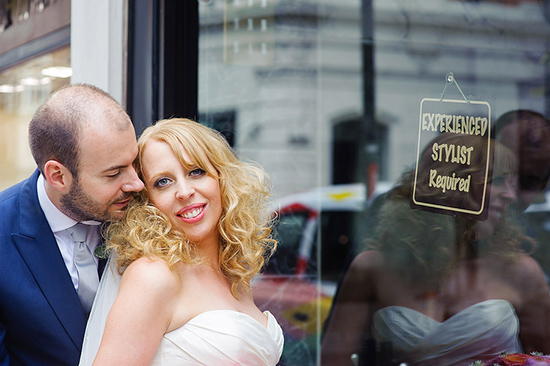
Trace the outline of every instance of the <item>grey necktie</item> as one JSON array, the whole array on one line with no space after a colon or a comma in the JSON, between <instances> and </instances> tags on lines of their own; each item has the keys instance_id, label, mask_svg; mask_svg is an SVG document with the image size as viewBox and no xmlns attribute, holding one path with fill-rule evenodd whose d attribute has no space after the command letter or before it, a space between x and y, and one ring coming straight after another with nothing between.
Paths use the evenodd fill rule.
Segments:
<instances>
[{"instance_id":1,"label":"grey necktie","mask_svg":"<svg viewBox=\"0 0 550 366\"><path fill-rule=\"evenodd\" d=\"M86 314L89 314L98 287L99 281L97 267L93 257L93 254L88 247L86 241L89 225L79 223L67 230L71 235L75 244L74 251L74 261L78 274L78 295L83 308Z\"/></svg>"}]
</instances>

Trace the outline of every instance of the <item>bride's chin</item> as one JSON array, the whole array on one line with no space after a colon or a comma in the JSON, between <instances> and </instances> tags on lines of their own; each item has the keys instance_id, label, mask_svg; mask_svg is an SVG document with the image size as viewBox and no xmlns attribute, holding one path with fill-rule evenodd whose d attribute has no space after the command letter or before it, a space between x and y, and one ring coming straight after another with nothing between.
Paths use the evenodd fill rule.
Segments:
<instances>
[{"instance_id":1,"label":"bride's chin","mask_svg":"<svg viewBox=\"0 0 550 366\"><path fill-rule=\"evenodd\" d=\"M485 222L479 222L476 229L477 237L478 240L485 239L493 235L494 231L494 226L489 223L488 221L483 221Z\"/></svg>"}]
</instances>

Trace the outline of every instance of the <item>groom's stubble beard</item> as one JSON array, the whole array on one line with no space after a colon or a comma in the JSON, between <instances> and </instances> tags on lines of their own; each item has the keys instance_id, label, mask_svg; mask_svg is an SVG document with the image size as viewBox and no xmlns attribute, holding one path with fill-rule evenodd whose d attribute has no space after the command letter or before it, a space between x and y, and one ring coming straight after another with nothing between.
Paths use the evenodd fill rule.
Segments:
<instances>
[{"instance_id":1,"label":"groom's stubble beard","mask_svg":"<svg viewBox=\"0 0 550 366\"><path fill-rule=\"evenodd\" d=\"M61 211L76 221L81 221L94 220L100 222L106 222L120 219L123 214L123 211L110 212L109 208L113 203L127 199L132 194L128 193L124 194L105 204L100 203L84 192L78 179L75 179L68 193L61 197Z\"/></svg>"}]
</instances>

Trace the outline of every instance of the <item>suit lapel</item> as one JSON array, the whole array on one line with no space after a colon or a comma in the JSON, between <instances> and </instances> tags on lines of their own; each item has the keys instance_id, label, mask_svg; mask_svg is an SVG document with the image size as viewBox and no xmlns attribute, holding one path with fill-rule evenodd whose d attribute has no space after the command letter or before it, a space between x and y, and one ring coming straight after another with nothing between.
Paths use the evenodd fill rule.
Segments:
<instances>
[{"instance_id":1,"label":"suit lapel","mask_svg":"<svg viewBox=\"0 0 550 366\"><path fill-rule=\"evenodd\" d=\"M22 257L52 309L78 349L80 350L85 328L86 319L77 295L52 232L38 202L36 187L37 171L23 186L21 192L20 211L20 233L12 234L13 239Z\"/></svg>"}]
</instances>

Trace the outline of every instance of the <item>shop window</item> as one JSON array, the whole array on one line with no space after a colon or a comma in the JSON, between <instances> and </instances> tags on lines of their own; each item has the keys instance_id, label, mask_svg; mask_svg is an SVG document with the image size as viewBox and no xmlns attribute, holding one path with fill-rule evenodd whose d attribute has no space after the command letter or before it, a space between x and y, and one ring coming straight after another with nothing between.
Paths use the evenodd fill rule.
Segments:
<instances>
[{"instance_id":1,"label":"shop window","mask_svg":"<svg viewBox=\"0 0 550 366\"><path fill-rule=\"evenodd\" d=\"M510 110L528 109L549 117L549 57L550 31L547 2L542 0L484 1L436 0L427 2L403 0L296 1L290 0L212 0L199 3L199 113L207 117L210 111L232 110L238 118L232 129L238 154L261 163L273 178L275 211L279 210L278 238L281 243L265 274L258 279L260 305L276 314L282 323L286 342L281 365L423 364L414 353L405 359L395 338L378 344L358 341L361 355L343 354L339 362L329 363L322 346L324 324L349 263L359 253L374 249L379 231L390 237L402 235L403 247L392 251L395 271L384 278L404 277L409 283L399 291L389 282L378 287L408 299L405 292L420 286L426 310L442 295L429 286L446 276L446 272L432 282L414 276L440 259L438 250L454 253L454 240L470 233L464 226L433 236L434 249L418 254L402 248L417 248L417 243L408 237L408 229L421 239L432 238L432 232L416 232L400 220L384 228L380 223L380 211L392 218L385 203L396 191L393 187L402 183L403 173L414 171L419 151L442 131L432 131L419 139L420 102L425 98L455 100L454 114L480 100L490 107L484 117L491 123ZM535 247L523 242L518 246L541 265L540 278L549 277L548 240L550 229L548 194L540 192L524 215L518 215L521 227L539 243ZM471 245L463 254L488 265L466 274L474 278L494 264L479 257ZM376 302L349 314L352 321L382 305L382 301ZM492 272L495 285L509 288L505 270ZM404 203L405 219L423 215L424 211ZM433 222L453 220L455 212L438 212ZM487 182L496 184L492 194L496 195L504 179L486 176ZM367 339L372 325L371 317L361 330ZM355 289L356 294L373 289L366 283ZM472 362L453 363L444 358L439 364L467 365ZM346 338L351 328L360 325L352 323L340 336ZM398 194L412 194L408 186ZM388 305L404 305L396 301Z\"/></svg>"},{"instance_id":2,"label":"shop window","mask_svg":"<svg viewBox=\"0 0 550 366\"><path fill-rule=\"evenodd\" d=\"M70 48L66 47L31 59L12 67L0 71L0 172L0 189L4 189L11 185L28 177L36 167L28 146L28 125L35 111L52 92L69 83L71 74L70 65Z\"/></svg>"}]
</instances>

